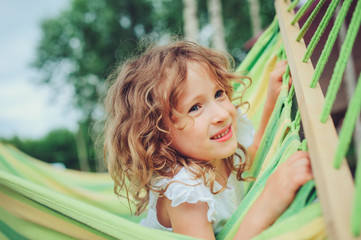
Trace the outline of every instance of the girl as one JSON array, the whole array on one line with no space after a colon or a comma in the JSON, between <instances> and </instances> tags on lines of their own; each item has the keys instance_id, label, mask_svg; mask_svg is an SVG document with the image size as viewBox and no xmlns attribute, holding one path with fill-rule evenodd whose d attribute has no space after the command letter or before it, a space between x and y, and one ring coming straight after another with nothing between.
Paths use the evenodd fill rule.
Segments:
<instances>
[{"instance_id":1,"label":"girl","mask_svg":"<svg viewBox=\"0 0 361 240\"><path fill-rule=\"evenodd\" d=\"M229 62L226 56L221 53L190 42L181 41L165 46L154 47L139 57L125 63L122 68L111 76L115 80L108 93L106 100L107 121L105 128L105 155L108 162L108 169L115 183L115 192L119 195L125 194L129 201L134 201L136 205L136 214L140 214L148 205L148 216L140 223L146 226L175 232L199 238L212 239L236 209L242 199L241 188L242 174L251 164L278 96L286 63L282 61L271 75L267 99L262 117L262 121L253 141L253 131L249 121L237 111L231 100L233 93L231 82L241 79L236 74L229 72ZM312 178L308 155L304 152L297 152L287 161L279 167L269 179L263 191L243 220L235 237L237 239L248 239L256 235L273 223L291 203L298 188Z\"/></svg>"}]
</instances>

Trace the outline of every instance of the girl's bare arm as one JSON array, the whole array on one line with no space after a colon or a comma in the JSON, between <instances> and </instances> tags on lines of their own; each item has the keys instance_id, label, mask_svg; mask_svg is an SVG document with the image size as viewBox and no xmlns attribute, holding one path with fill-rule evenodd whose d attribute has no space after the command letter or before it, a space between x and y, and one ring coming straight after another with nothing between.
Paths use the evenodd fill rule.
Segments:
<instances>
[{"instance_id":1,"label":"girl's bare arm","mask_svg":"<svg viewBox=\"0 0 361 240\"><path fill-rule=\"evenodd\" d=\"M206 202L188 203L182 203L176 207L172 207L170 199L165 199L165 206L174 232L198 238L203 239L215 239L213 228L212 224L207 219L208 206Z\"/></svg>"},{"instance_id":2,"label":"girl's bare arm","mask_svg":"<svg viewBox=\"0 0 361 240\"><path fill-rule=\"evenodd\" d=\"M275 69L271 72L269 80L268 91L266 100L262 114L260 124L255 135L253 144L248 148L248 153L253 160L257 152L258 148L271 115L273 110L282 86L282 78L285 71L287 65L287 61L281 61L276 64Z\"/></svg>"},{"instance_id":3,"label":"girl's bare arm","mask_svg":"<svg viewBox=\"0 0 361 240\"><path fill-rule=\"evenodd\" d=\"M261 194L253 204L242 221L234 237L236 240L250 239L260 233L275 222L280 215L284 212L293 200L298 189L307 182L312 179L312 175L308 152L298 151L291 156L288 160L281 164L278 168L269 178ZM215 239L212 225L207 218L208 206L206 202L188 203L184 203L172 208L170 200L165 198L164 205L172 227L174 232L202 239Z\"/></svg>"},{"instance_id":4,"label":"girl's bare arm","mask_svg":"<svg viewBox=\"0 0 361 240\"><path fill-rule=\"evenodd\" d=\"M293 200L298 189L307 182L312 179L312 174L309 157L307 152L298 151L291 156L288 160L281 164L278 168L269 178L261 194L255 202L254 202L244 218L234 238L235 239L250 239L259 234L268 227L274 223L277 219L287 208Z\"/></svg>"}]
</instances>

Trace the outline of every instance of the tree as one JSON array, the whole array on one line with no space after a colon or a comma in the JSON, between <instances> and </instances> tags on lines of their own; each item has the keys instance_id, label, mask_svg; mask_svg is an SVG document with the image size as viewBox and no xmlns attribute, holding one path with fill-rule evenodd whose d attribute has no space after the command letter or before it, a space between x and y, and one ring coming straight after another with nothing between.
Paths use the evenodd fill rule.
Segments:
<instances>
[{"instance_id":1,"label":"tree","mask_svg":"<svg viewBox=\"0 0 361 240\"><path fill-rule=\"evenodd\" d=\"M212 28L213 32L212 33L212 39L213 47L215 48L226 52L227 48L225 40L224 27L223 21L221 4L220 0L208 0L209 21L210 21Z\"/></svg>"},{"instance_id":2,"label":"tree","mask_svg":"<svg viewBox=\"0 0 361 240\"><path fill-rule=\"evenodd\" d=\"M99 97L104 90L104 81L107 70L115 63L132 55L132 49L136 49L141 38L146 34L150 34L153 28L152 24L153 20L149 13L153 8L150 2L143 0L124 0L120 1L114 0L93 1L79 0L73 0L68 10L64 11L56 18L43 20L41 27L43 35L37 49L37 57L33 63L35 67L41 70L43 74L42 79L43 82L50 83L57 87L62 84L67 83L74 87L76 105L80 107L83 113L85 119L94 117L95 112Z\"/></svg>"},{"instance_id":3,"label":"tree","mask_svg":"<svg viewBox=\"0 0 361 240\"><path fill-rule=\"evenodd\" d=\"M261 24L260 8L258 0L248 0L250 8L251 23L252 29L252 35L254 36L261 32L262 29Z\"/></svg>"},{"instance_id":4,"label":"tree","mask_svg":"<svg viewBox=\"0 0 361 240\"><path fill-rule=\"evenodd\" d=\"M183 6L184 32L185 34L184 38L191 41L198 42L199 27L197 15L197 2L193 0L183 0Z\"/></svg>"}]
</instances>

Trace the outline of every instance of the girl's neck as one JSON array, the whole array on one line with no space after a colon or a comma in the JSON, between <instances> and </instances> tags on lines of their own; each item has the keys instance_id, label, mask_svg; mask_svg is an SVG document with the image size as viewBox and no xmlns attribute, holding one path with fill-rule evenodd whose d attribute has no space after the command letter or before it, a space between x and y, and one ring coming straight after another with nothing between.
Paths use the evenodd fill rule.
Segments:
<instances>
[{"instance_id":1,"label":"girl's neck","mask_svg":"<svg viewBox=\"0 0 361 240\"><path fill-rule=\"evenodd\" d=\"M213 165L216 169L216 170L219 174L216 175L216 181L222 185L228 184L227 183L227 181L231 172L231 168L230 170L227 164L225 159L221 159L214 162Z\"/></svg>"}]
</instances>

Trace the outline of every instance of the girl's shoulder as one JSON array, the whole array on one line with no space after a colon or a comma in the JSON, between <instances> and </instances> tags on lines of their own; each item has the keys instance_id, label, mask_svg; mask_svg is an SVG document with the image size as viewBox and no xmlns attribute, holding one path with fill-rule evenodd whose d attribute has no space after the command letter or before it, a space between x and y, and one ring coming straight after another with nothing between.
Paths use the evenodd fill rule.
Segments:
<instances>
[{"instance_id":1,"label":"girl's shoulder","mask_svg":"<svg viewBox=\"0 0 361 240\"><path fill-rule=\"evenodd\" d=\"M176 175L172 178L168 179L162 178L155 182L154 187L164 191L164 195L171 201L171 206L175 207L182 203L186 202L191 203L195 203L199 201L210 201L213 197L209 187L205 186L203 178L196 178L192 171L184 167L182 167Z\"/></svg>"},{"instance_id":2,"label":"girl's shoulder","mask_svg":"<svg viewBox=\"0 0 361 240\"><path fill-rule=\"evenodd\" d=\"M165 190L164 194L171 202L171 207L176 207L183 203L190 203L205 202L208 206L207 217L208 221L212 224L215 232L219 232L225 221L229 219L240 203L242 196L241 182L239 182L234 174L231 174L228 180L227 188L223 191L217 194L212 193L209 187L205 186L203 178L195 179L194 175L191 171L184 167L171 179L161 179L155 183L159 188ZM147 220L143 221L144 225L149 226L156 224L158 227L161 226L156 219L158 194L151 190L150 195L149 208ZM215 182L215 191L220 189L221 185ZM166 228L162 227L160 228L164 230Z\"/></svg>"},{"instance_id":3,"label":"girl's shoulder","mask_svg":"<svg viewBox=\"0 0 361 240\"><path fill-rule=\"evenodd\" d=\"M200 179L195 179L194 174L189 170L184 167L182 167L174 177L170 178L157 178L153 180L152 185L153 190L149 191L149 197L148 214L146 218L141 221L141 225L159 229L163 230L172 231L172 228L167 228L161 225L158 220L158 215L157 204L159 195L158 191L163 192L164 196L171 200L171 206L174 207L186 202L194 203L199 201L201 199L207 199L207 202L210 202L212 213L214 210L214 203L212 203L210 194L205 194L207 190L204 185Z\"/></svg>"}]
</instances>

